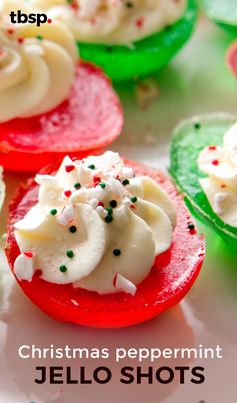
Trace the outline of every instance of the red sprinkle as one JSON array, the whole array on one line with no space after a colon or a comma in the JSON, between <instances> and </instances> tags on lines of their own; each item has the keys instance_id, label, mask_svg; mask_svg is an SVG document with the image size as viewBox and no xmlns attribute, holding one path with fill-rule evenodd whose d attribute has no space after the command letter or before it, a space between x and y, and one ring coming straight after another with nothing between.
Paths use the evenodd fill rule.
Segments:
<instances>
[{"instance_id":1,"label":"red sprinkle","mask_svg":"<svg viewBox=\"0 0 237 403\"><path fill-rule=\"evenodd\" d=\"M52 19L49 18L47 22L50 24L51 22L52 24Z\"/></svg>"},{"instance_id":2,"label":"red sprinkle","mask_svg":"<svg viewBox=\"0 0 237 403\"><path fill-rule=\"evenodd\" d=\"M24 43L24 38L23 37L19 37L18 40L19 45L20 44Z\"/></svg>"},{"instance_id":3,"label":"red sprinkle","mask_svg":"<svg viewBox=\"0 0 237 403\"><path fill-rule=\"evenodd\" d=\"M136 26L139 28L143 26L145 18L144 17L144 16L136 20Z\"/></svg>"},{"instance_id":4,"label":"red sprinkle","mask_svg":"<svg viewBox=\"0 0 237 403\"><path fill-rule=\"evenodd\" d=\"M197 231L195 230L197 229L193 229L189 231L191 235L195 235Z\"/></svg>"},{"instance_id":5,"label":"red sprinkle","mask_svg":"<svg viewBox=\"0 0 237 403\"><path fill-rule=\"evenodd\" d=\"M211 151L213 151L217 149L217 147L215 146L210 146L207 148Z\"/></svg>"},{"instance_id":6,"label":"red sprinkle","mask_svg":"<svg viewBox=\"0 0 237 403\"><path fill-rule=\"evenodd\" d=\"M130 207L130 208L135 209L136 209L135 205L132 204Z\"/></svg>"},{"instance_id":7,"label":"red sprinkle","mask_svg":"<svg viewBox=\"0 0 237 403\"><path fill-rule=\"evenodd\" d=\"M75 169L75 166L73 165L67 165L65 166L65 170L68 174L69 173Z\"/></svg>"},{"instance_id":8,"label":"red sprinkle","mask_svg":"<svg viewBox=\"0 0 237 403\"><path fill-rule=\"evenodd\" d=\"M24 255L29 258L33 258L33 254L30 252L24 252Z\"/></svg>"},{"instance_id":9,"label":"red sprinkle","mask_svg":"<svg viewBox=\"0 0 237 403\"><path fill-rule=\"evenodd\" d=\"M7 33L11 35L12 34L14 33L14 29L12 28L8 28L7 31Z\"/></svg>"},{"instance_id":10,"label":"red sprinkle","mask_svg":"<svg viewBox=\"0 0 237 403\"><path fill-rule=\"evenodd\" d=\"M212 163L212 165L216 166L219 165L219 160L213 160Z\"/></svg>"},{"instance_id":11,"label":"red sprinkle","mask_svg":"<svg viewBox=\"0 0 237 403\"><path fill-rule=\"evenodd\" d=\"M94 187L95 187L101 182L101 178L100 178L96 176L93 177Z\"/></svg>"},{"instance_id":12,"label":"red sprinkle","mask_svg":"<svg viewBox=\"0 0 237 403\"><path fill-rule=\"evenodd\" d=\"M43 274L42 270L38 269L35 271L35 275L38 277L39 277Z\"/></svg>"},{"instance_id":13,"label":"red sprinkle","mask_svg":"<svg viewBox=\"0 0 237 403\"><path fill-rule=\"evenodd\" d=\"M79 7L78 6L76 2L72 2L70 6L71 6L72 9L77 10L78 10Z\"/></svg>"},{"instance_id":14,"label":"red sprinkle","mask_svg":"<svg viewBox=\"0 0 237 403\"><path fill-rule=\"evenodd\" d=\"M65 191L64 193L66 197L70 197L72 193L69 189L68 191Z\"/></svg>"},{"instance_id":15,"label":"red sprinkle","mask_svg":"<svg viewBox=\"0 0 237 403\"><path fill-rule=\"evenodd\" d=\"M99 200L98 206L104 207L104 203L100 201Z\"/></svg>"}]
</instances>

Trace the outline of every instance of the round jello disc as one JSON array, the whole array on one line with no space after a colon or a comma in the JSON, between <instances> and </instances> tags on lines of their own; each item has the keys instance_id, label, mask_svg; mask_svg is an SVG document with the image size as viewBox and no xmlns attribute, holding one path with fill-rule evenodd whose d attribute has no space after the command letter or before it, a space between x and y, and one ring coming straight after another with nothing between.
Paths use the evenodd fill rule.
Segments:
<instances>
[{"instance_id":1,"label":"round jello disc","mask_svg":"<svg viewBox=\"0 0 237 403\"><path fill-rule=\"evenodd\" d=\"M111 143L120 134L123 124L123 115L120 103L118 97L112 88L110 80L103 74L102 70L89 63L81 62L78 66L74 85L72 89L70 97L55 109L48 113L30 118L16 119L0 124L0 163L6 170L33 171L37 171L47 164L54 162L60 162L65 155L75 156L80 158L87 155Z\"/></svg>"},{"instance_id":2,"label":"round jello disc","mask_svg":"<svg viewBox=\"0 0 237 403\"><path fill-rule=\"evenodd\" d=\"M188 4L184 14L180 20L159 32L144 39L133 43L131 47L125 46L109 46L97 44L93 44L78 42L79 49L81 57L85 60L89 60L102 67L107 74L115 81L124 81L148 75L164 67L180 49L190 37L194 29L198 13L196 2L193 0L188 0Z\"/></svg>"},{"instance_id":3,"label":"round jello disc","mask_svg":"<svg viewBox=\"0 0 237 403\"><path fill-rule=\"evenodd\" d=\"M148 276L137 288L136 295L132 296L122 292L115 294L102 295L79 288L75 289L72 285L57 285L45 281L35 274L31 282L17 280L27 297L45 313L55 319L67 322L71 322L87 326L105 328L113 328L129 326L143 322L158 315L178 303L186 294L194 283L203 262L205 252L203 237L198 236L194 225L189 226L192 221L181 197L174 186L164 174L146 167L138 163L125 161L127 166L131 166L137 175L143 175L151 177L166 190L174 202L177 212L177 225L173 234L173 243L168 251L158 256ZM13 272L14 262L20 252L14 234L13 224L22 218L37 201L38 195L38 185L32 180L25 186L20 186L10 206L10 215L8 225L8 234L6 252L10 266ZM45 173L54 173L53 168L41 171Z\"/></svg>"},{"instance_id":4,"label":"round jello disc","mask_svg":"<svg viewBox=\"0 0 237 403\"><path fill-rule=\"evenodd\" d=\"M207 176L201 172L198 167L198 158L201 151L209 146L223 146L223 141L224 135L236 121L236 117L226 114L214 114L196 117L186 120L179 125L175 131L171 148L171 161L170 172L178 186L185 196L185 201L193 214L206 224L213 228L228 244L236 253L237 247L237 229L226 224L221 220L213 210L198 180Z\"/></svg>"}]
</instances>

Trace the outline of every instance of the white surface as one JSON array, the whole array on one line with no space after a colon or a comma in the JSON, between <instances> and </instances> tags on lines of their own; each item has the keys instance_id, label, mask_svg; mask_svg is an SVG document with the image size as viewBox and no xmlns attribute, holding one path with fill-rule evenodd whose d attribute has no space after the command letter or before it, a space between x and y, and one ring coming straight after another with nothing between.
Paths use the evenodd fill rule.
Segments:
<instances>
[{"instance_id":1,"label":"white surface","mask_svg":"<svg viewBox=\"0 0 237 403\"><path fill-rule=\"evenodd\" d=\"M200 275L191 291L181 304L149 322L129 329L113 330L99 330L58 323L48 318L27 300L15 282L6 263L3 251L1 253L0 304L0 403L54 402L61 403L119 403L160 403L198 403L202 401L209 403L234 403L236 399L236 392L237 328L236 324L237 306L237 260L225 247L220 239L205 228L201 228L207 234L207 258ZM223 110L236 113L236 82L228 72L224 65L224 51L230 39L226 33L217 28L205 24L198 31L190 43L169 67L157 76L160 87L160 96L147 110L142 112L137 108L131 87L124 86L120 91L125 109L126 124L124 133L113 147L128 157L142 161L155 167L166 167L168 162L167 154L171 130L181 118L204 112ZM19 358L17 352L19 346L23 344L33 344L43 347L53 344L62 348L65 344L76 347L108 347L112 350L116 347L192 347L201 344L207 347L222 346L224 355L222 360L198 360L191 362L177 360L159 361L153 367L165 366L188 365L192 367L198 364L205 367L206 382L201 385L190 384L188 376L185 385L179 385L177 381L169 385L160 385L156 382L152 385L123 385L118 382L118 370L123 365L137 365L136 360L115 364L113 359L103 361L95 360L44 360L24 360ZM113 369L113 380L107 385L36 385L34 381L36 364L41 365L71 365L75 371L82 365L86 365L88 374L99 365L105 365ZM6 175L8 190L8 200L20 178L13 175ZM1 218L1 235L5 232L6 213L6 203ZM144 368L152 364L147 361L143 363Z\"/></svg>"}]
</instances>

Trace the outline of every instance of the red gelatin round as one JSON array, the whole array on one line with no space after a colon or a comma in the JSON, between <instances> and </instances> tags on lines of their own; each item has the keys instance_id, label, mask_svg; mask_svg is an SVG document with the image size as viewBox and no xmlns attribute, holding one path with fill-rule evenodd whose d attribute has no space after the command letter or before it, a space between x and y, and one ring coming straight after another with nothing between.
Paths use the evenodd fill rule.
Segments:
<instances>
[{"instance_id":1,"label":"red gelatin round","mask_svg":"<svg viewBox=\"0 0 237 403\"><path fill-rule=\"evenodd\" d=\"M87 62L82 62L78 65L75 82L70 97L59 106L48 113L30 118L16 119L0 124L0 164L7 170L32 171L36 172L46 165L61 161L65 155L75 156L81 158L93 153L112 142L121 132L123 124L123 114L119 99L113 89L110 81L104 74L101 69Z\"/></svg>"},{"instance_id":2,"label":"red gelatin round","mask_svg":"<svg viewBox=\"0 0 237 403\"><path fill-rule=\"evenodd\" d=\"M188 226L191 220L182 198L177 192L176 188L164 174L134 162L126 161L126 165L131 166L137 175L146 175L152 178L164 188L172 198L177 210L177 225L174 232L172 245L168 251L157 257L148 277L138 286L135 297L124 293L102 295L81 289L75 289L70 285L58 285L47 282L35 275L31 282L17 280L22 289L32 302L53 319L94 327L109 328L125 327L137 324L152 318L180 302L192 286L201 268L205 254L204 238L199 236L195 233L191 234ZM10 213L8 225L8 233L6 253L12 272L16 258L20 252L14 236L13 224L24 216L29 209L37 202L38 192L38 185L32 180L26 185L20 185L10 206ZM52 167L44 169L42 173L53 173Z\"/></svg>"}]
</instances>

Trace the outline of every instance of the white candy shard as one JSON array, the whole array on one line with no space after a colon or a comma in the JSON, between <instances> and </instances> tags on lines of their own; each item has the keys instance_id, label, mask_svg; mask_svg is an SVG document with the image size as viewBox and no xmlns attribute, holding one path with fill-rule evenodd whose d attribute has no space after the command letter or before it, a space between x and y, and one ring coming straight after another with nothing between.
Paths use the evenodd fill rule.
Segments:
<instances>
[{"instance_id":1,"label":"white candy shard","mask_svg":"<svg viewBox=\"0 0 237 403\"><path fill-rule=\"evenodd\" d=\"M101 218L103 218L107 217L108 213L102 206L98 206L96 209L97 213L99 214Z\"/></svg>"},{"instance_id":2,"label":"white candy shard","mask_svg":"<svg viewBox=\"0 0 237 403\"><path fill-rule=\"evenodd\" d=\"M14 272L17 278L20 280L32 281L33 276L34 272L34 262L33 255L29 254L21 253L16 259L14 265Z\"/></svg>"},{"instance_id":3,"label":"white candy shard","mask_svg":"<svg viewBox=\"0 0 237 403\"><path fill-rule=\"evenodd\" d=\"M65 226L69 224L73 221L74 217L74 207L71 205L70 205L65 208L64 208L62 212L58 218L58 223Z\"/></svg>"},{"instance_id":4,"label":"white candy shard","mask_svg":"<svg viewBox=\"0 0 237 403\"><path fill-rule=\"evenodd\" d=\"M117 273L114 280L114 284L116 289L122 291L131 295L134 296L136 292L137 288L134 284L119 273Z\"/></svg>"},{"instance_id":5,"label":"white candy shard","mask_svg":"<svg viewBox=\"0 0 237 403\"><path fill-rule=\"evenodd\" d=\"M109 183L112 190L115 194L121 197L123 197L125 193L125 191L124 187L121 183L121 182L115 179L110 179Z\"/></svg>"}]
</instances>

